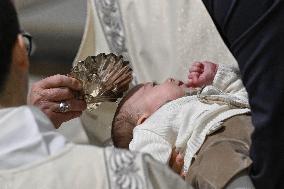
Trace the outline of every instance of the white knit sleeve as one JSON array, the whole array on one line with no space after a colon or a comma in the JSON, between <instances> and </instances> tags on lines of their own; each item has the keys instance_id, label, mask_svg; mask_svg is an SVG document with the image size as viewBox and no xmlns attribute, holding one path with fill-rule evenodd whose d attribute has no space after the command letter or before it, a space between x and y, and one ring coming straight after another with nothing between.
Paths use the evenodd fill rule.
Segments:
<instances>
[{"instance_id":1,"label":"white knit sleeve","mask_svg":"<svg viewBox=\"0 0 284 189\"><path fill-rule=\"evenodd\" d=\"M247 92L242 82L239 71L237 68L223 65L219 65L218 68L218 69L213 81L213 86L219 89L223 92L233 96L243 101L248 101L248 97Z\"/></svg>"},{"instance_id":2,"label":"white knit sleeve","mask_svg":"<svg viewBox=\"0 0 284 189\"><path fill-rule=\"evenodd\" d=\"M153 158L165 164L167 164L169 160L171 153L172 149L172 145L162 137L154 132L150 130L135 128L133 132L133 138L129 145L129 149L132 151L137 151L146 153L150 154Z\"/></svg>"}]
</instances>

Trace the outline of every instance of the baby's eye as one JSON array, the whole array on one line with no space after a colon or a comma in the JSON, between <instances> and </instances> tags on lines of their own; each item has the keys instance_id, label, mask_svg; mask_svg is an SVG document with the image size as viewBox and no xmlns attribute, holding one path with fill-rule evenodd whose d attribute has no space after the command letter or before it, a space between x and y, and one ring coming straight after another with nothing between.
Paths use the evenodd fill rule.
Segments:
<instances>
[{"instance_id":1,"label":"baby's eye","mask_svg":"<svg viewBox=\"0 0 284 189\"><path fill-rule=\"evenodd\" d=\"M152 86L154 86L158 85L157 82L154 81L152 84Z\"/></svg>"}]
</instances>

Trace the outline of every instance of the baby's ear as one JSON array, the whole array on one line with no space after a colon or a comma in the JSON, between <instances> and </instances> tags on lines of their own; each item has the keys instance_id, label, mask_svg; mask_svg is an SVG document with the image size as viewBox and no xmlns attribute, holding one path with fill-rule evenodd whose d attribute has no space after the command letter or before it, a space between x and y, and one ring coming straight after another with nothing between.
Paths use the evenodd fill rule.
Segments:
<instances>
[{"instance_id":1,"label":"baby's ear","mask_svg":"<svg viewBox=\"0 0 284 189\"><path fill-rule=\"evenodd\" d=\"M139 125L143 123L143 122L151 115L147 113L143 113L139 118L136 124L137 125Z\"/></svg>"}]
</instances>

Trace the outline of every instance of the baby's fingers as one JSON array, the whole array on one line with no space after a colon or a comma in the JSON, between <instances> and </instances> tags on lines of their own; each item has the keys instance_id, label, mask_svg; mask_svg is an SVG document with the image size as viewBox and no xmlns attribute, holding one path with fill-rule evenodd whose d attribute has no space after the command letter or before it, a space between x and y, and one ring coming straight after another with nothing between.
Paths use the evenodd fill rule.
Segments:
<instances>
[{"instance_id":1,"label":"baby's fingers","mask_svg":"<svg viewBox=\"0 0 284 189\"><path fill-rule=\"evenodd\" d=\"M195 72L202 73L203 71L203 65L202 67L199 63L198 65L192 65L189 70L189 72Z\"/></svg>"},{"instance_id":2,"label":"baby's fingers","mask_svg":"<svg viewBox=\"0 0 284 189\"><path fill-rule=\"evenodd\" d=\"M194 80L193 81L193 82L197 82L198 79L200 75L200 73L196 72L191 72L190 74L189 72L188 79Z\"/></svg>"},{"instance_id":3,"label":"baby's fingers","mask_svg":"<svg viewBox=\"0 0 284 189\"><path fill-rule=\"evenodd\" d=\"M194 62L193 61L192 66L194 66L203 67L203 63L198 61Z\"/></svg>"},{"instance_id":4,"label":"baby's fingers","mask_svg":"<svg viewBox=\"0 0 284 189\"><path fill-rule=\"evenodd\" d=\"M192 79L189 79L187 83L186 84L187 87L190 88L194 88L195 87Z\"/></svg>"},{"instance_id":5,"label":"baby's fingers","mask_svg":"<svg viewBox=\"0 0 284 189\"><path fill-rule=\"evenodd\" d=\"M180 175L182 175L182 170L184 162L184 158L183 158L182 154L178 153L175 149L175 147L172 151L171 157L169 163L170 168L175 172Z\"/></svg>"}]
</instances>

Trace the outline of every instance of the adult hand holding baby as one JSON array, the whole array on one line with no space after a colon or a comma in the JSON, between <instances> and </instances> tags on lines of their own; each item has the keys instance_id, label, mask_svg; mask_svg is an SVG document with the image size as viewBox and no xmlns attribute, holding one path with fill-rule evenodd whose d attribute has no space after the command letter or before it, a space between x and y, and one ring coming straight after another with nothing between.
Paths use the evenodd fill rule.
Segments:
<instances>
[{"instance_id":1,"label":"adult hand holding baby","mask_svg":"<svg viewBox=\"0 0 284 189\"><path fill-rule=\"evenodd\" d=\"M86 109L86 102L78 98L78 94L82 89L81 83L74 78L63 75L56 75L44 79L33 84L27 100L28 104L36 106L42 110L50 119L54 123L55 128L59 128L62 123L64 122L80 116L82 113L82 111Z\"/></svg>"},{"instance_id":2,"label":"adult hand holding baby","mask_svg":"<svg viewBox=\"0 0 284 189\"><path fill-rule=\"evenodd\" d=\"M214 78L218 68L218 65L214 63L206 61L202 61L204 62L194 62L191 66L189 70L188 79L189 79L187 84L186 85L191 88L201 87L212 84Z\"/></svg>"},{"instance_id":3,"label":"adult hand holding baby","mask_svg":"<svg viewBox=\"0 0 284 189\"><path fill-rule=\"evenodd\" d=\"M181 154L175 150L175 147L172 151L171 157L169 163L170 168L175 172L180 175L183 179L185 179L186 173L183 171L184 159L182 155L183 154Z\"/></svg>"}]
</instances>

